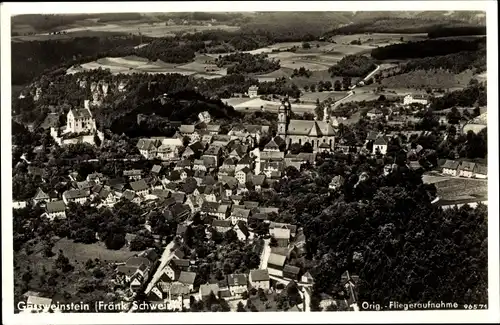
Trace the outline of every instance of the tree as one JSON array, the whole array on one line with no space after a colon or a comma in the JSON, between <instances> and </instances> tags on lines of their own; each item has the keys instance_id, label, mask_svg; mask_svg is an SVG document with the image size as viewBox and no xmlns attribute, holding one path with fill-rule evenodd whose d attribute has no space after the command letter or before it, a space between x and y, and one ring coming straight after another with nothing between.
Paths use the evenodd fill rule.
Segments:
<instances>
[{"instance_id":1,"label":"tree","mask_svg":"<svg viewBox=\"0 0 500 325\"><path fill-rule=\"evenodd\" d=\"M242 301L238 302L237 307L237 312L246 312L245 308L242 302L240 302Z\"/></svg>"},{"instance_id":2,"label":"tree","mask_svg":"<svg viewBox=\"0 0 500 325\"><path fill-rule=\"evenodd\" d=\"M137 236L132 239L129 246L131 251L139 251L144 250L154 245L154 239L150 236L137 235Z\"/></svg>"},{"instance_id":3,"label":"tree","mask_svg":"<svg viewBox=\"0 0 500 325\"><path fill-rule=\"evenodd\" d=\"M302 48L305 49L310 49L311 47L310 43L306 42L303 42L302 44Z\"/></svg>"},{"instance_id":4,"label":"tree","mask_svg":"<svg viewBox=\"0 0 500 325\"><path fill-rule=\"evenodd\" d=\"M449 113L447 115L448 123L451 124L459 124L461 118L461 114L460 113L456 107L453 107Z\"/></svg>"},{"instance_id":5,"label":"tree","mask_svg":"<svg viewBox=\"0 0 500 325\"><path fill-rule=\"evenodd\" d=\"M340 91L342 90L342 86L341 82L337 79L336 81L335 79L334 86L334 90L336 91Z\"/></svg>"},{"instance_id":6,"label":"tree","mask_svg":"<svg viewBox=\"0 0 500 325\"><path fill-rule=\"evenodd\" d=\"M342 80L342 85L344 89L345 90L349 89L349 88L351 85L351 77L343 77Z\"/></svg>"},{"instance_id":7,"label":"tree","mask_svg":"<svg viewBox=\"0 0 500 325\"><path fill-rule=\"evenodd\" d=\"M311 84L310 87L310 91L314 93L315 91L316 93L316 85L315 84Z\"/></svg>"},{"instance_id":8,"label":"tree","mask_svg":"<svg viewBox=\"0 0 500 325\"><path fill-rule=\"evenodd\" d=\"M121 249L126 243L125 233L112 233L107 236L105 240L105 244L108 249L117 250Z\"/></svg>"},{"instance_id":9,"label":"tree","mask_svg":"<svg viewBox=\"0 0 500 325\"><path fill-rule=\"evenodd\" d=\"M61 251L55 261L55 266L56 268L61 270L66 273L67 272L72 271L74 268L70 263L68 258L64 256L64 255Z\"/></svg>"}]
</instances>

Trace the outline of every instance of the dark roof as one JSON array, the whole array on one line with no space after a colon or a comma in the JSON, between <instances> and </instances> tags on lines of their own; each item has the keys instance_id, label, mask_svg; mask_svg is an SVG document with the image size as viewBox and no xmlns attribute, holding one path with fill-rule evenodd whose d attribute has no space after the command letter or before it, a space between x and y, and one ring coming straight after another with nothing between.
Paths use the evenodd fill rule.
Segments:
<instances>
[{"instance_id":1,"label":"dark roof","mask_svg":"<svg viewBox=\"0 0 500 325\"><path fill-rule=\"evenodd\" d=\"M76 120L77 119L88 119L92 117L90 112L88 109L84 108L79 108L81 109L71 109L70 112L72 112Z\"/></svg>"},{"instance_id":2,"label":"dark roof","mask_svg":"<svg viewBox=\"0 0 500 325\"><path fill-rule=\"evenodd\" d=\"M196 273L192 272L188 272L182 271L179 277L178 282L189 285L195 284L194 283L196 277Z\"/></svg>"},{"instance_id":3,"label":"dark roof","mask_svg":"<svg viewBox=\"0 0 500 325\"><path fill-rule=\"evenodd\" d=\"M80 190L74 189L72 190L68 190L64 192L64 196L68 199L72 199L88 197L90 196L90 190L84 189Z\"/></svg>"},{"instance_id":4,"label":"dark roof","mask_svg":"<svg viewBox=\"0 0 500 325\"><path fill-rule=\"evenodd\" d=\"M246 208L250 209L255 208L259 206L259 202L253 201L244 201L243 204L245 207Z\"/></svg>"},{"instance_id":5,"label":"dark roof","mask_svg":"<svg viewBox=\"0 0 500 325\"><path fill-rule=\"evenodd\" d=\"M460 163L459 170L463 170L472 172L475 168L475 163L473 162L463 161Z\"/></svg>"},{"instance_id":6,"label":"dark roof","mask_svg":"<svg viewBox=\"0 0 500 325\"><path fill-rule=\"evenodd\" d=\"M291 273L295 275L298 275L300 271L300 268L287 264L284 267L283 272L287 272Z\"/></svg>"},{"instance_id":7,"label":"dark roof","mask_svg":"<svg viewBox=\"0 0 500 325\"><path fill-rule=\"evenodd\" d=\"M123 175L126 176L137 176L142 174L142 170L138 169L133 169L131 170L127 170L123 171Z\"/></svg>"},{"instance_id":8,"label":"dark roof","mask_svg":"<svg viewBox=\"0 0 500 325\"><path fill-rule=\"evenodd\" d=\"M182 235L186 232L187 228L187 226L180 224L177 226L176 235Z\"/></svg>"},{"instance_id":9,"label":"dark roof","mask_svg":"<svg viewBox=\"0 0 500 325\"><path fill-rule=\"evenodd\" d=\"M36 193L33 199L36 200L48 200L50 198L48 194L44 192L41 188L38 188Z\"/></svg>"},{"instance_id":10,"label":"dark roof","mask_svg":"<svg viewBox=\"0 0 500 325\"><path fill-rule=\"evenodd\" d=\"M246 274L229 274L227 277L229 286L236 286L247 285L248 280Z\"/></svg>"},{"instance_id":11,"label":"dark roof","mask_svg":"<svg viewBox=\"0 0 500 325\"><path fill-rule=\"evenodd\" d=\"M379 137L374 141L374 145L387 145L388 143L388 139L387 141L386 137L382 136L380 137Z\"/></svg>"},{"instance_id":12,"label":"dark roof","mask_svg":"<svg viewBox=\"0 0 500 325\"><path fill-rule=\"evenodd\" d=\"M130 188L131 186L132 190L136 192L141 191L147 190L149 188L145 180L143 179L133 182L130 183Z\"/></svg>"},{"instance_id":13,"label":"dark roof","mask_svg":"<svg viewBox=\"0 0 500 325\"><path fill-rule=\"evenodd\" d=\"M130 190L125 190L122 195L122 197L130 201L134 199L135 195L135 192L134 192Z\"/></svg>"},{"instance_id":14,"label":"dark roof","mask_svg":"<svg viewBox=\"0 0 500 325\"><path fill-rule=\"evenodd\" d=\"M237 164L240 165L245 165L249 164L248 165L252 164L252 160L248 154L246 155L242 158L239 160Z\"/></svg>"},{"instance_id":15,"label":"dark roof","mask_svg":"<svg viewBox=\"0 0 500 325\"><path fill-rule=\"evenodd\" d=\"M53 213L65 211L66 205L65 207L64 201L60 200L61 201L48 202L46 206L46 209L47 213Z\"/></svg>"},{"instance_id":16,"label":"dark roof","mask_svg":"<svg viewBox=\"0 0 500 325\"><path fill-rule=\"evenodd\" d=\"M446 162L440 167L448 169L452 169L456 170L459 166L460 163L458 161L450 160L446 160Z\"/></svg>"},{"instance_id":17,"label":"dark roof","mask_svg":"<svg viewBox=\"0 0 500 325\"><path fill-rule=\"evenodd\" d=\"M251 270L250 273L250 277L253 282L258 281L269 281L270 279L268 271L266 270L256 269L258 270Z\"/></svg>"},{"instance_id":18,"label":"dark roof","mask_svg":"<svg viewBox=\"0 0 500 325\"><path fill-rule=\"evenodd\" d=\"M247 238L250 234L250 233L246 224L246 223L241 220L238 220L237 225L237 226L243 233Z\"/></svg>"},{"instance_id":19,"label":"dark roof","mask_svg":"<svg viewBox=\"0 0 500 325\"><path fill-rule=\"evenodd\" d=\"M259 174L261 175L255 175L252 177L252 181L253 185L258 186L262 186L265 182L266 176L263 174Z\"/></svg>"},{"instance_id":20,"label":"dark roof","mask_svg":"<svg viewBox=\"0 0 500 325\"><path fill-rule=\"evenodd\" d=\"M215 227L231 227L231 221L229 220L221 220L215 219L214 221L213 219L212 226Z\"/></svg>"}]
</instances>

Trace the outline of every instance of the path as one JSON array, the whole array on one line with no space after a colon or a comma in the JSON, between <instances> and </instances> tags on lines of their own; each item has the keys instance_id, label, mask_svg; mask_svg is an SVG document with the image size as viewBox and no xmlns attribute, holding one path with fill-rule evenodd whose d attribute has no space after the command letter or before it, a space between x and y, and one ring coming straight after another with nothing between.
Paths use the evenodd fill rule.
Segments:
<instances>
[{"instance_id":1,"label":"path","mask_svg":"<svg viewBox=\"0 0 500 325\"><path fill-rule=\"evenodd\" d=\"M262 251L261 256L260 262L259 269L267 269L267 263L269 256L271 252L271 249L269 245L270 241L270 239L265 239L264 242L264 247Z\"/></svg>"},{"instance_id":2,"label":"path","mask_svg":"<svg viewBox=\"0 0 500 325\"><path fill-rule=\"evenodd\" d=\"M147 294L151 291L154 286L158 281L161 276L163 270L166 266L168 262L172 259L173 255L173 251L172 253L171 250L174 246L174 241L171 241L165 248L165 249L161 257L161 262L150 282L146 288L145 293Z\"/></svg>"},{"instance_id":3,"label":"path","mask_svg":"<svg viewBox=\"0 0 500 325\"><path fill-rule=\"evenodd\" d=\"M369 79L380 69L380 65L376 65L378 66L364 78L363 81L365 82Z\"/></svg>"}]
</instances>

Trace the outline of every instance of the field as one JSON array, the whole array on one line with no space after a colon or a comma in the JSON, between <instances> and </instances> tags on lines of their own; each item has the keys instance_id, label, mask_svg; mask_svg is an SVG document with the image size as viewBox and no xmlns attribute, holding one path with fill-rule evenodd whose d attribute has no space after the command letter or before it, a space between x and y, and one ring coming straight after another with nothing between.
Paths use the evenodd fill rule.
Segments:
<instances>
[{"instance_id":1,"label":"field","mask_svg":"<svg viewBox=\"0 0 500 325\"><path fill-rule=\"evenodd\" d=\"M313 92L315 93L307 92L303 93L303 94L300 99L303 102L315 103L317 98L320 102L330 98L336 101L342 98L346 95L346 92L325 91L323 92Z\"/></svg>"},{"instance_id":2,"label":"field","mask_svg":"<svg viewBox=\"0 0 500 325\"><path fill-rule=\"evenodd\" d=\"M386 78L381 81L382 86L390 88L400 87L415 88L428 88L426 87L447 89L454 88L465 88L469 82L473 77L473 73L470 69L459 74L455 74L445 70L437 70L431 71L417 70L414 71Z\"/></svg>"},{"instance_id":3,"label":"field","mask_svg":"<svg viewBox=\"0 0 500 325\"><path fill-rule=\"evenodd\" d=\"M261 110L278 113L278 107L282 104L277 101L271 101L263 100L259 98L239 98L235 98L223 99L223 102L229 105L234 107L236 110L250 112ZM313 113L316 105L312 104L304 104L292 103L292 110L294 113L301 114L308 112L309 113Z\"/></svg>"},{"instance_id":4,"label":"field","mask_svg":"<svg viewBox=\"0 0 500 325\"><path fill-rule=\"evenodd\" d=\"M98 258L102 261L109 263L118 263L125 262L130 257L135 255L140 252L131 252L126 246L119 250L111 250L106 248L102 242L91 244L75 243L71 240L65 239L60 239L55 245L53 251L58 252L61 248L63 251L65 256L69 258L70 262L76 261L81 262L86 262L89 258L92 259Z\"/></svg>"},{"instance_id":5,"label":"field","mask_svg":"<svg viewBox=\"0 0 500 325\"><path fill-rule=\"evenodd\" d=\"M423 177L423 183L434 184L436 187L438 196L443 200L459 200L475 198L487 197L488 188L487 187L487 180L462 178L456 177L432 175L425 174Z\"/></svg>"},{"instance_id":6,"label":"field","mask_svg":"<svg viewBox=\"0 0 500 325\"><path fill-rule=\"evenodd\" d=\"M79 37L108 37L113 36L128 35L121 32L99 31L94 31L84 30L82 31L69 32L65 34L46 34L48 33L31 35L15 36L11 37L12 42L40 41L57 40L66 40L73 39Z\"/></svg>"},{"instance_id":7,"label":"field","mask_svg":"<svg viewBox=\"0 0 500 325\"><path fill-rule=\"evenodd\" d=\"M208 66L202 58L198 59L191 63L182 65L166 63L160 60L154 61L150 61L144 58L133 56L129 56L125 57L109 57L98 59L98 60L82 64L77 67L75 66L68 69L66 73L70 74L86 70L91 70L100 68L105 69L109 69L113 74L124 73L147 73L151 74L160 73L176 73L186 75L196 75L197 77L212 78L217 78L227 74L227 69L221 69L217 71L209 72L205 72L205 67Z\"/></svg>"},{"instance_id":8,"label":"field","mask_svg":"<svg viewBox=\"0 0 500 325\"><path fill-rule=\"evenodd\" d=\"M229 31L236 31L240 27L224 25L189 25L191 24L183 25L168 25L164 22L149 23L129 21L131 22L119 22L111 24L107 24L88 26L75 27L62 30L68 32L86 31L113 32L119 32L129 34L142 35L152 37L161 37L174 36L178 33L193 33L208 30L214 30L219 29Z\"/></svg>"}]
</instances>

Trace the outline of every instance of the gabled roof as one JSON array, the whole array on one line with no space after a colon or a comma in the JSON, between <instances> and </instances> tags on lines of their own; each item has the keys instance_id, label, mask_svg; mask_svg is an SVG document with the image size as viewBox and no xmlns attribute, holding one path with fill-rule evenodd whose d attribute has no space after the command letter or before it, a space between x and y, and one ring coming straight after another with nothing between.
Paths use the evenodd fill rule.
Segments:
<instances>
[{"instance_id":1,"label":"gabled roof","mask_svg":"<svg viewBox=\"0 0 500 325\"><path fill-rule=\"evenodd\" d=\"M193 133L194 133L195 129L195 125L186 125L184 124L179 127L179 132L188 134Z\"/></svg>"},{"instance_id":2,"label":"gabled roof","mask_svg":"<svg viewBox=\"0 0 500 325\"><path fill-rule=\"evenodd\" d=\"M459 166L459 170L469 171L471 172L473 171L475 167L475 163L474 162L462 161Z\"/></svg>"},{"instance_id":3,"label":"gabled roof","mask_svg":"<svg viewBox=\"0 0 500 325\"><path fill-rule=\"evenodd\" d=\"M480 164L476 164L476 166L475 173L483 175L487 175L488 173L487 166L485 165Z\"/></svg>"},{"instance_id":4,"label":"gabled roof","mask_svg":"<svg viewBox=\"0 0 500 325\"><path fill-rule=\"evenodd\" d=\"M264 149L277 150L279 150L279 145L276 143L274 139L272 139L265 145Z\"/></svg>"},{"instance_id":5,"label":"gabled roof","mask_svg":"<svg viewBox=\"0 0 500 325\"><path fill-rule=\"evenodd\" d=\"M284 152L268 151L264 151L260 152L260 159L263 160L283 160L284 158Z\"/></svg>"},{"instance_id":6,"label":"gabled roof","mask_svg":"<svg viewBox=\"0 0 500 325\"><path fill-rule=\"evenodd\" d=\"M66 205L65 207L64 201L60 200L61 201L48 202L46 206L46 209L47 213L56 213L65 211Z\"/></svg>"},{"instance_id":7,"label":"gabled roof","mask_svg":"<svg viewBox=\"0 0 500 325\"><path fill-rule=\"evenodd\" d=\"M246 274L229 274L227 277L229 286L238 286L247 285L248 279Z\"/></svg>"},{"instance_id":8,"label":"gabled roof","mask_svg":"<svg viewBox=\"0 0 500 325\"><path fill-rule=\"evenodd\" d=\"M162 166L160 165L154 165L151 170L152 173L156 173L156 174L160 173L160 172L162 168Z\"/></svg>"},{"instance_id":9,"label":"gabled roof","mask_svg":"<svg viewBox=\"0 0 500 325\"><path fill-rule=\"evenodd\" d=\"M122 197L127 200L131 201L133 200L135 196L135 192L133 192L133 191L128 189L123 192Z\"/></svg>"},{"instance_id":10,"label":"gabled roof","mask_svg":"<svg viewBox=\"0 0 500 325\"><path fill-rule=\"evenodd\" d=\"M145 180L143 179L133 182L130 183L130 187L131 187L133 191L137 192L147 190L149 187Z\"/></svg>"},{"instance_id":11,"label":"gabled roof","mask_svg":"<svg viewBox=\"0 0 500 325\"><path fill-rule=\"evenodd\" d=\"M177 281L184 284L189 285L193 285L196 277L196 273L183 271L180 275L178 280Z\"/></svg>"},{"instance_id":12,"label":"gabled roof","mask_svg":"<svg viewBox=\"0 0 500 325\"><path fill-rule=\"evenodd\" d=\"M87 119L92 118L92 116L89 110L85 108L81 108L79 109L70 109L70 113L71 111L75 118L76 119Z\"/></svg>"},{"instance_id":13,"label":"gabled roof","mask_svg":"<svg viewBox=\"0 0 500 325\"><path fill-rule=\"evenodd\" d=\"M227 227L227 228L231 227L231 221L229 220L222 220L214 219L212 222L212 226L215 227Z\"/></svg>"},{"instance_id":14,"label":"gabled roof","mask_svg":"<svg viewBox=\"0 0 500 325\"><path fill-rule=\"evenodd\" d=\"M250 273L250 278L253 282L262 281L269 281L270 279L269 274L267 270L255 269L257 270L251 270Z\"/></svg>"},{"instance_id":15,"label":"gabled roof","mask_svg":"<svg viewBox=\"0 0 500 325\"><path fill-rule=\"evenodd\" d=\"M440 167L447 169L451 169L456 170L459 166L460 163L458 161L450 160L446 160L444 164Z\"/></svg>"},{"instance_id":16,"label":"gabled roof","mask_svg":"<svg viewBox=\"0 0 500 325\"><path fill-rule=\"evenodd\" d=\"M287 257L280 255L272 253L270 255L269 253L268 264L279 266L283 266Z\"/></svg>"},{"instance_id":17,"label":"gabled roof","mask_svg":"<svg viewBox=\"0 0 500 325\"><path fill-rule=\"evenodd\" d=\"M250 165L252 164L252 160L248 154L245 155L245 156L240 159L237 163L239 165Z\"/></svg>"},{"instance_id":18,"label":"gabled roof","mask_svg":"<svg viewBox=\"0 0 500 325\"><path fill-rule=\"evenodd\" d=\"M252 178L252 181L253 185L257 186L261 186L264 185L266 177L266 175L262 174L258 175L254 175Z\"/></svg>"},{"instance_id":19,"label":"gabled roof","mask_svg":"<svg viewBox=\"0 0 500 325\"><path fill-rule=\"evenodd\" d=\"M138 169L130 169L132 170L127 170L123 171L123 175L126 176L138 176L142 175L142 170Z\"/></svg>"},{"instance_id":20,"label":"gabled roof","mask_svg":"<svg viewBox=\"0 0 500 325\"><path fill-rule=\"evenodd\" d=\"M178 224L176 232L176 235L180 236L182 235L186 232L187 228L187 226L180 224Z\"/></svg>"},{"instance_id":21,"label":"gabled roof","mask_svg":"<svg viewBox=\"0 0 500 325\"><path fill-rule=\"evenodd\" d=\"M250 209L245 209L241 207L235 206L234 206L232 210L231 216L237 218L239 218L248 219L248 218L250 214Z\"/></svg>"},{"instance_id":22,"label":"gabled roof","mask_svg":"<svg viewBox=\"0 0 500 325\"><path fill-rule=\"evenodd\" d=\"M247 237L249 237L250 233L246 224L247 223L241 220L238 220L236 227Z\"/></svg>"},{"instance_id":23,"label":"gabled roof","mask_svg":"<svg viewBox=\"0 0 500 325\"><path fill-rule=\"evenodd\" d=\"M73 199L89 197L90 195L90 190L86 189L84 190L80 190L75 189L71 190L68 190L63 193L64 196L68 199Z\"/></svg>"},{"instance_id":24,"label":"gabled roof","mask_svg":"<svg viewBox=\"0 0 500 325\"><path fill-rule=\"evenodd\" d=\"M286 264L284 267L283 272L287 272L291 273L295 275L298 275L301 269L295 266L289 265L291 264Z\"/></svg>"},{"instance_id":25,"label":"gabled roof","mask_svg":"<svg viewBox=\"0 0 500 325\"><path fill-rule=\"evenodd\" d=\"M48 194L44 192L41 188L38 188L36 193L33 199L36 200L48 200L50 198Z\"/></svg>"},{"instance_id":26,"label":"gabled roof","mask_svg":"<svg viewBox=\"0 0 500 325\"><path fill-rule=\"evenodd\" d=\"M381 136L379 137L374 141L374 145L387 145L388 143L388 141L386 137L385 136Z\"/></svg>"},{"instance_id":27,"label":"gabled roof","mask_svg":"<svg viewBox=\"0 0 500 325\"><path fill-rule=\"evenodd\" d=\"M219 285L217 284L202 284L204 285L200 285L199 292L202 297L209 296L212 292L217 296L219 292Z\"/></svg>"}]
</instances>

